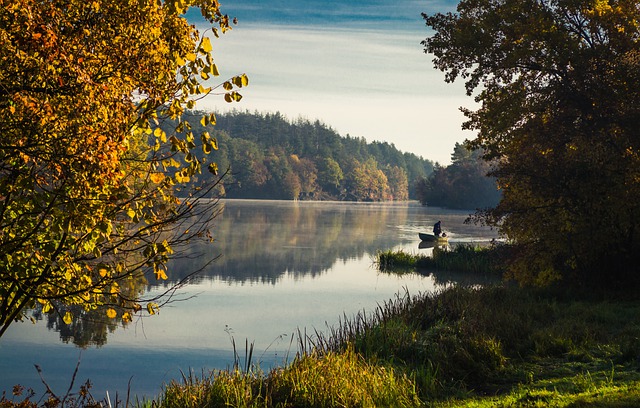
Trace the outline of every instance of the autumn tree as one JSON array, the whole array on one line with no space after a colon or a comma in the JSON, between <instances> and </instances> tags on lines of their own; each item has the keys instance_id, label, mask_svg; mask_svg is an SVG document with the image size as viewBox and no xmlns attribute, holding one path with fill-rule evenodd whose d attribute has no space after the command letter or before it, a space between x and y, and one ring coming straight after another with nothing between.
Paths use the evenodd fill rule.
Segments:
<instances>
[{"instance_id":1,"label":"autumn tree","mask_svg":"<svg viewBox=\"0 0 640 408\"><path fill-rule=\"evenodd\" d=\"M409 199L408 180L407 173L401 168L397 166L385 166L384 172L387 178L387 183L389 187L389 192L391 200L401 201L405 201Z\"/></svg>"},{"instance_id":2,"label":"autumn tree","mask_svg":"<svg viewBox=\"0 0 640 408\"><path fill-rule=\"evenodd\" d=\"M499 161L494 173L503 192L502 199L496 208L483 214L485 221L498 227L515 245L517 255L510 266L513 276L524 282L546 283L557 279L578 284L631 285L639 283L637 271L640 254L640 55L639 43L640 3L631 0L461 0L456 13L425 15L426 23L435 33L424 41L425 51L433 54L435 66L445 72L445 79L450 82L460 78L466 81L466 90L481 105L476 111L464 110L468 120L464 126L479 132L469 146L485 148L487 159Z\"/></svg>"},{"instance_id":3,"label":"autumn tree","mask_svg":"<svg viewBox=\"0 0 640 408\"><path fill-rule=\"evenodd\" d=\"M378 164L372 157L364 162L360 162L354 159L351 163L351 169L349 169L345 178L345 182L347 185L347 189L356 201L381 201L390 199L390 191L386 175L378 168Z\"/></svg>"},{"instance_id":4,"label":"autumn tree","mask_svg":"<svg viewBox=\"0 0 640 408\"><path fill-rule=\"evenodd\" d=\"M143 302L138 291L123 290L148 272L157 279L166 278L166 263L188 239L208 238L207 222L212 216L213 207L197 203L204 190L187 200L178 200L175 192L191 179L205 168L217 173L217 165L204 159L218 145L209 133L193 134L179 118L185 108L193 108L197 99L216 92L229 102L241 99L236 89L247 84L247 77L241 74L210 89L204 81L219 74L213 59L210 36L218 36L231 28L229 18L220 11L216 0L112 0L78 1L0 0L0 229L0 337L14 321L24 318L26 309L39 306L42 312L58 314L67 325L73 321L72 306L77 305L88 311L104 304L108 318L129 321L141 309L155 314L157 302ZM183 18L187 7L197 7L212 27L204 36ZM177 121L175 132L168 134L157 125L164 117ZM215 117L207 115L201 119L206 124L212 123Z\"/></svg>"},{"instance_id":5,"label":"autumn tree","mask_svg":"<svg viewBox=\"0 0 640 408\"><path fill-rule=\"evenodd\" d=\"M318 172L314 162L308 158L300 158L294 154L289 157L289 160L293 170L299 178L300 184L300 192L305 195L310 196L314 194L317 189L317 184Z\"/></svg>"}]
</instances>

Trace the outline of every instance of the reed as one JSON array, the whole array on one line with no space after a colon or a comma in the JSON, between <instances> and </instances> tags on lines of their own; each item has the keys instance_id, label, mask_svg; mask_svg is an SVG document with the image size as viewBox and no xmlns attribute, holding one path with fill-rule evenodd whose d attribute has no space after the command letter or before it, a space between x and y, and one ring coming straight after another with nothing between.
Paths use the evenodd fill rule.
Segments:
<instances>
[{"instance_id":1,"label":"reed","mask_svg":"<svg viewBox=\"0 0 640 408\"><path fill-rule=\"evenodd\" d=\"M419 257L416 255L407 253L406 251L396 251L389 250L385 251L377 251L375 258L375 262L379 270L387 272L398 273L409 272L415 270Z\"/></svg>"},{"instance_id":2,"label":"reed","mask_svg":"<svg viewBox=\"0 0 640 408\"><path fill-rule=\"evenodd\" d=\"M432 256L411 254L403 250L391 251L380 251L376 254L374 262L379 270L384 272L401 274L416 271L452 271L465 273L501 276L503 272L502 249L496 246L488 247L482 247L465 244L467 245L458 245L451 249L434 248Z\"/></svg>"}]
</instances>

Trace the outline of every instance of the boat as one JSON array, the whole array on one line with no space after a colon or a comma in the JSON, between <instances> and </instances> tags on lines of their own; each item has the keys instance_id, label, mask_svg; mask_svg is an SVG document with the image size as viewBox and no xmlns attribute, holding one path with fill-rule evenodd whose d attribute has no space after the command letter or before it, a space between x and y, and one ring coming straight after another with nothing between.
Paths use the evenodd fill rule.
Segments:
<instances>
[{"instance_id":1,"label":"boat","mask_svg":"<svg viewBox=\"0 0 640 408\"><path fill-rule=\"evenodd\" d=\"M431 234L423 233L419 233L419 236L422 242L435 242L444 243L448 242L449 237L445 236L441 236L437 237L435 235Z\"/></svg>"}]
</instances>

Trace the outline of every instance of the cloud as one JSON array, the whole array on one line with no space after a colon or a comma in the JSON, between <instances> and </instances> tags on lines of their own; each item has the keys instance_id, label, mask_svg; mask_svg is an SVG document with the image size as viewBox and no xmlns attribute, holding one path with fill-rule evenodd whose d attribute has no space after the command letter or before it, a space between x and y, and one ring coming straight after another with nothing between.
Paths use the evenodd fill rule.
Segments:
<instances>
[{"instance_id":1,"label":"cloud","mask_svg":"<svg viewBox=\"0 0 640 408\"><path fill-rule=\"evenodd\" d=\"M278 111L293 119L302 116L312 120L319 119L343 134L365 137L369 141L378 140L393 143L399 148L442 163L448 163L454 144L473 136L460 130L463 118L458 109L461 105L472 106L473 101L466 98L462 84L445 84L442 73L432 67L432 57L424 54L421 42L428 34L426 28L393 30L399 19L390 19L389 27L377 29L357 25L368 16L383 16L386 1L367 1L365 6L352 13L360 17L343 26L279 25L261 22L242 24L213 42L215 59L223 79L246 71L250 79L250 86L242 91L244 98L239 104L227 105L219 97L207 97L197 107L221 110L233 108L274 112ZM262 15L260 3L242 1L236 5L238 13L244 9ZM326 13L330 16L349 14L347 4L336 0L322 3L344 5ZM308 1L310 13L322 10L320 1ZM298 12L278 9L278 14ZM292 2L278 1L284 5Z\"/></svg>"}]
</instances>

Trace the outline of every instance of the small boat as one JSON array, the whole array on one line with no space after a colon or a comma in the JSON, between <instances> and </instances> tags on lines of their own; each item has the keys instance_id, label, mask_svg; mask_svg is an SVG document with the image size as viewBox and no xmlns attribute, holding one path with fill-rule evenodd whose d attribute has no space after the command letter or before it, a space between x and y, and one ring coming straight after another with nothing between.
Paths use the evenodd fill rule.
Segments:
<instances>
[{"instance_id":1,"label":"small boat","mask_svg":"<svg viewBox=\"0 0 640 408\"><path fill-rule=\"evenodd\" d=\"M419 233L419 236L422 242L439 242L443 243L448 242L448 238L447 236L443 236L437 237L435 235L431 234L423 233Z\"/></svg>"}]
</instances>

